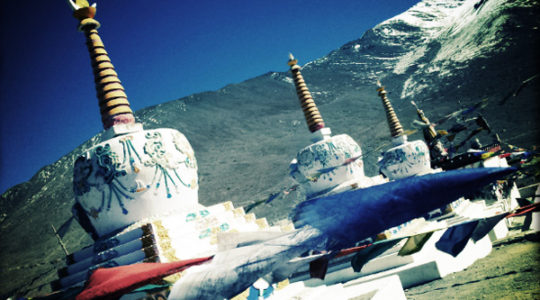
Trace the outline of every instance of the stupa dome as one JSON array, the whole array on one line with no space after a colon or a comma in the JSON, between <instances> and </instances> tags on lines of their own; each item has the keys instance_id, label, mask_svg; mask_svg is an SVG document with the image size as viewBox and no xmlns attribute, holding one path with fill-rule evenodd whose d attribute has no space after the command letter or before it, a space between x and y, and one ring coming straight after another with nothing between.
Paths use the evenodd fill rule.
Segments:
<instances>
[{"instance_id":1,"label":"stupa dome","mask_svg":"<svg viewBox=\"0 0 540 300\"><path fill-rule=\"evenodd\" d=\"M193 150L185 136L175 129L158 129L156 130L141 130L107 140L93 147L84 153L75 161L73 186L76 199L77 214L80 222L85 218L89 224L83 225L98 237L106 236L140 220L195 208L198 204L198 188L197 165Z\"/></svg>"},{"instance_id":2,"label":"stupa dome","mask_svg":"<svg viewBox=\"0 0 540 300\"><path fill-rule=\"evenodd\" d=\"M360 180L365 178L364 171L363 160L358 158L362 156L361 148L349 135L341 134L321 140L304 148L298 152L296 158L290 163L290 174L293 179L302 184L306 192L306 196L310 198L327 193L340 191L344 189L350 189L358 186Z\"/></svg>"}]
</instances>

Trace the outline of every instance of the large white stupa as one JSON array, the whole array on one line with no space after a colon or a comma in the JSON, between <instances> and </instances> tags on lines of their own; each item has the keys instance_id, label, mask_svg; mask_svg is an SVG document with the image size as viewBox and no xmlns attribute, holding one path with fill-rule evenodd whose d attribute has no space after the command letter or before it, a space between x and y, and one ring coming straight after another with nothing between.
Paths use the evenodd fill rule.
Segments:
<instances>
[{"instance_id":1,"label":"large white stupa","mask_svg":"<svg viewBox=\"0 0 540 300\"><path fill-rule=\"evenodd\" d=\"M92 271L100 267L110 267L145 262L169 262L214 255L218 250L217 234L221 232L250 231L272 231L291 230L293 225L284 223L271 228L265 219L258 219L252 214L246 214L242 208L235 208L230 201L207 207L199 204L197 164L193 149L185 136L177 130L166 128L144 130L142 125L136 122L126 94L97 30L101 25L94 19L96 7L68 1L74 11L74 15L79 21L79 30L85 34L93 71L101 117L105 131L102 135L102 142L82 153L74 163L73 189L75 194L74 215L81 225L95 241L93 244L67 255L66 266L58 270L59 278L51 284L54 290L82 287ZM177 276L168 278L169 282L176 280Z\"/></svg>"}]
</instances>

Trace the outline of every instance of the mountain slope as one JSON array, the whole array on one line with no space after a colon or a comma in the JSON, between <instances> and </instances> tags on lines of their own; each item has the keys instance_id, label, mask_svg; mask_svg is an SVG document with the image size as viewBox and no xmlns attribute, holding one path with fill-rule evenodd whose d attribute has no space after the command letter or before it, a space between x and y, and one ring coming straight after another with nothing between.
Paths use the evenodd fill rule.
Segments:
<instances>
[{"instance_id":1,"label":"mountain slope","mask_svg":"<svg viewBox=\"0 0 540 300\"><path fill-rule=\"evenodd\" d=\"M302 72L326 123L335 134L347 133L360 143L365 154L366 172L370 175L377 174L376 163L378 153L389 146L389 134L383 110L375 91L377 78L383 82L403 126L409 129L416 114L409 101L414 100L433 121L463 106L469 106L485 98L488 105L480 111L503 141L523 147L538 145L540 132L536 119L540 112L539 102L540 78L533 78L539 71L539 1L514 0L463 1L453 0L424 0L405 12L374 27L357 40L348 43L324 57L306 64ZM258 77L214 91L194 95L137 111L135 116L148 129L164 127L175 128L184 133L194 148L199 166L200 202L207 205L230 200L237 206L245 206L293 185L288 176L288 164L299 149L311 143L290 75L284 72L270 72ZM29 182L16 186L2 195L0 207L0 296L16 291L36 293L49 290L47 283L55 278L55 269L62 264L63 255L49 225L58 227L70 218L70 209L74 199L71 185L73 160L84 150L99 141L99 134L51 165L40 170ZM255 213L272 221L286 217L290 209L303 198L300 190L278 198L268 205L256 207ZM69 250L74 251L91 241L74 221L64 239ZM484 143L491 142L491 135L478 135ZM421 135L415 134L409 139L419 139Z\"/></svg>"}]
</instances>

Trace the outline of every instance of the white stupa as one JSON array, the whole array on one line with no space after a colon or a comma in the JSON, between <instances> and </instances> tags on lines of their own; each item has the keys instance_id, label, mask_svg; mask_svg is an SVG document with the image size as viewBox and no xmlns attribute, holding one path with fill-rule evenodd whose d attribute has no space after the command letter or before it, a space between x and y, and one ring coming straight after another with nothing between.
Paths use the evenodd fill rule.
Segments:
<instances>
[{"instance_id":1,"label":"white stupa","mask_svg":"<svg viewBox=\"0 0 540 300\"><path fill-rule=\"evenodd\" d=\"M145 262L168 262L210 256L218 252L217 233L241 231L248 232L293 230L292 223L282 223L278 226L270 227L265 219L256 219L255 214L246 214L241 207L235 208L231 202L225 202L206 207L198 202L198 185L197 164L193 149L184 135L175 129L163 128L145 131L140 123L136 123L126 95L97 31L100 25L94 18L96 6L83 6L68 0L74 11L74 16L80 21L79 30L85 34L96 84L97 95L104 129L102 142L82 153L75 161L73 183L75 198L73 213L81 225L95 240L93 244L67 255L66 266L58 270L59 279L51 284L54 290L83 286L92 270L101 267L110 267ZM169 282L178 279L178 276L166 278Z\"/></svg>"},{"instance_id":2,"label":"white stupa","mask_svg":"<svg viewBox=\"0 0 540 300\"><path fill-rule=\"evenodd\" d=\"M372 178L365 176L361 147L347 134L332 136L330 128L326 126L302 76L298 62L291 54L288 64L292 73L296 90L311 136L312 144L300 150L290 164L290 176L296 181L300 183L305 190L307 199L341 192L352 189L370 186L376 183L382 183L382 178L377 176Z\"/></svg>"},{"instance_id":3,"label":"white stupa","mask_svg":"<svg viewBox=\"0 0 540 300\"><path fill-rule=\"evenodd\" d=\"M94 75L102 122L106 131L103 136L103 142L82 153L75 162L73 186L76 199L74 213L83 226L95 239L109 236L142 219L198 208L198 188L197 165L192 148L185 136L177 130L169 129L143 130L142 124L136 123L123 87L114 68L97 31L100 25L94 18L96 7L88 7L75 7L74 15L80 21L79 30L85 34Z\"/></svg>"},{"instance_id":4,"label":"white stupa","mask_svg":"<svg viewBox=\"0 0 540 300\"><path fill-rule=\"evenodd\" d=\"M411 142L407 140L407 136L404 131L397 117L389 100L386 95L387 94L383 86L378 82L378 93L381 98L384 107L394 146L383 153L383 158L379 161L380 171L391 180L399 179L417 175L422 175L432 172L430 160L429 149L424 141L416 140Z\"/></svg>"}]
</instances>

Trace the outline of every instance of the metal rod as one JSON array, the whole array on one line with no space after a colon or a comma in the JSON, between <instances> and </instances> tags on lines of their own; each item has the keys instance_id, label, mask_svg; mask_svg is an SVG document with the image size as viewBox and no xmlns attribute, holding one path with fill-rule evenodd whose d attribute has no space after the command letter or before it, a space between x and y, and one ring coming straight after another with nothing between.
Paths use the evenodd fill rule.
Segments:
<instances>
[{"instance_id":1,"label":"metal rod","mask_svg":"<svg viewBox=\"0 0 540 300\"><path fill-rule=\"evenodd\" d=\"M58 242L67 257L69 254L69 253L66 247L58 233L55 227L51 224L52 229L58 241Z\"/></svg>"}]
</instances>

